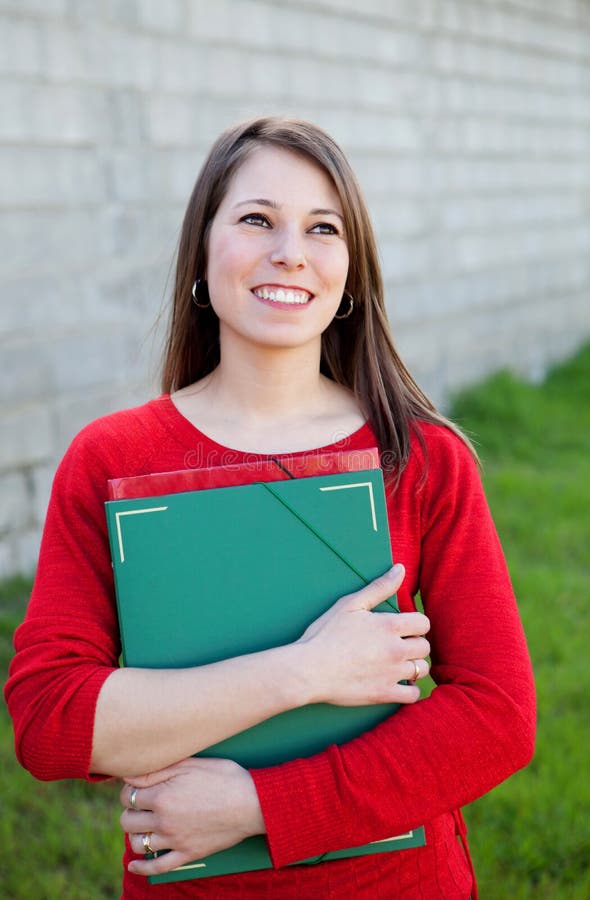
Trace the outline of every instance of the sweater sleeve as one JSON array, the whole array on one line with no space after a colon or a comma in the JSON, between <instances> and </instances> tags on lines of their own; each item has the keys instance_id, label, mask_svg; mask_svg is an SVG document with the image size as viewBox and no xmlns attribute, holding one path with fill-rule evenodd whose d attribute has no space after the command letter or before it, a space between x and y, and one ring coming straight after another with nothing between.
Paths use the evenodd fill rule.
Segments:
<instances>
[{"instance_id":1,"label":"sweater sleeve","mask_svg":"<svg viewBox=\"0 0 590 900\"><path fill-rule=\"evenodd\" d=\"M341 847L359 845L407 831L476 799L529 762L534 749L535 695L529 655L503 555L474 462L464 444L448 430L424 426L427 437L427 481L421 486L419 452L415 452L391 501L390 522L396 560L406 563L406 583L400 595L400 608L411 608L411 596L419 591L431 623L431 673L436 686L430 697L404 707L371 731L342 746L333 746L316 756L252 772L264 816L273 864L278 867Z\"/></svg>"},{"instance_id":2,"label":"sweater sleeve","mask_svg":"<svg viewBox=\"0 0 590 900\"><path fill-rule=\"evenodd\" d=\"M118 665L119 645L113 582L104 508L107 480L105 465L95 451L97 433L87 430L74 440L56 473L44 528L37 573L25 620L15 633L15 656L11 663L5 694L14 725L16 750L19 761L36 777L43 780L76 777L91 779L89 772L96 701L103 682Z\"/></svg>"}]
</instances>

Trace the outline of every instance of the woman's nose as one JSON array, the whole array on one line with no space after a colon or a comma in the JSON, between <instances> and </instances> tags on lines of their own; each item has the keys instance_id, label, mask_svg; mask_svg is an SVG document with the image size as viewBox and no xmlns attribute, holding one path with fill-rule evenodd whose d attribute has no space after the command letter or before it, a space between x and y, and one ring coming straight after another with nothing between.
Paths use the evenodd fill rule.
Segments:
<instances>
[{"instance_id":1,"label":"woman's nose","mask_svg":"<svg viewBox=\"0 0 590 900\"><path fill-rule=\"evenodd\" d=\"M291 269L303 268L306 264L306 260L302 236L294 229L284 229L277 232L276 241L272 249L271 256L271 261L273 265L280 266Z\"/></svg>"}]
</instances>

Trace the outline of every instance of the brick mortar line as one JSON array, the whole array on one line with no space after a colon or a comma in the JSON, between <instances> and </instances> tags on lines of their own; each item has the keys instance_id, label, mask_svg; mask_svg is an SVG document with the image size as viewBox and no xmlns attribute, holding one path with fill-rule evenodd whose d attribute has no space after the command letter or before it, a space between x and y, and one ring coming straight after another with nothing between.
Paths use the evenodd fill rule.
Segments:
<instances>
[{"instance_id":1,"label":"brick mortar line","mask_svg":"<svg viewBox=\"0 0 590 900\"><path fill-rule=\"evenodd\" d=\"M537 45L505 38L495 38L469 34L459 29L455 29L439 24L427 30L423 29L417 24L413 27L406 21L403 28L395 29L395 34L400 37L411 35L441 37L450 36L477 46L494 47L524 51L535 57L564 59L571 61L583 60L590 63L590 48L584 53L558 50L554 48L544 48ZM140 26L134 27L118 22L111 23L98 19L92 20L99 27L140 38L145 37L171 43L189 46L199 42L208 48L237 49L261 49L261 44L238 43L218 38L202 38L197 34L187 35L186 29L178 34L169 32L144 29ZM10 18L14 20L37 21L41 23L61 23L70 24L86 20L79 20L66 17L56 18L22 14L0 14L0 21L4 18ZM348 10L342 13L334 13L330 18L338 20L348 18L352 21L365 21L369 24L374 23L377 30L382 21L392 22L390 18L378 19L367 19L357 15L355 11ZM326 60L324 55L316 51L306 54L305 58ZM350 63L350 55L336 55L331 58ZM576 26L566 30L577 36L581 29L579 22ZM292 8L301 11L301 7L282 3L282 8ZM590 35L590 15L586 26L581 28ZM533 23L539 20L533 17L529 17ZM372 57L366 57L366 61L374 61ZM311 7L305 6L304 10L309 11Z\"/></svg>"},{"instance_id":2,"label":"brick mortar line","mask_svg":"<svg viewBox=\"0 0 590 900\"><path fill-rule=\"evenodd\" d=\"M451 229L443 225L412 234L411 233L383 231L378 231L378 243L382 245L384 241L390 241L398 244L413 241L421 242L432 237L449 236L455 239L460 239L466 236L471 237L489 237L502 236L519 233L526 229L526 234L550 234L557 228L575 230L577 226L582 226L590 230L590 215L576 219L571 218L555 219L537 219L505 223L484 227L469 226L458 229Z\"/></svg>"},{"instance_id":3,"label":"brick mortar line","mask_svg":"<svg viewBox=\"0 0 590 900\"><path fill-rule=\"evenodd\" d=\"M536 190L526 191L526 195L531 193L544 198L561 199L564 195L571 194L579 198L579 188L575 187L567 188L548 188L544 191L540 193ZM490 197L487 193L480 195L471 191L462 191L445 194L436 194L437 200L441 197L451 200L458 196L461 200L465 197L473 198L476 201L480 199L487 201ZM513 200L514 198L524 196L511 189L497 190L495 197L499 199ZM385 203L394 198L394 194L390 197L383 192L379 192L379 200L383 199ZM400 199L396 193L395 198ZM429 194L432 192L424 190Z\"/></svg>"},{"instance_id":4,"label":"brick mortar line","mask_svg":"<svg viewBox=\"0 0 590 900\"><path fill-rule=\"evenodd\" d=\"M441 289L444 290L444 285L447 280L480 278L495 274L500 270L504 274L514 272L518 273L524 268L530 266L531 261L521 260L517 262L501 261L493 265L487 265L467 270L457 268L447 273L441 272L436 273L436 282L441 284ZM581 258L586 259L584 253L566 253L559 255L543 255L543 263L566 265L570 261L576 261ZM433 279L419 276L405 278L395 282L388 278L384 284L395 287L395 291L403 285L413 286L425 283ZM590 277L586 283L590 288Z\"/></svg>"},{"instance_id":5,"label":"brick mortar line","mask_svg":"<svg viewBox=\"0 0 590 900\"><path fill-rule=\"evenodd\" d=\"M572 92L572 86L555 87L549 82L539 81L537 77L518 79L487 76L484 68L476 75L467 70L450 71L439 68L432 62L427 66L421 67L405 63L381 63L370 57L354 57L353 64L363 66L385 74L415 74L425 79L447 80L454 79L498 86L533 87L557 95ZM213 96L207 89L199 91L158 90L157 85L139 86L131 82L121 83L67 77L51 76L47 73L39 74L14 74L10 72L1 74L3 79L12 78L19 83L50 87L54 85L86 89L133 93L143 96L201 96L205 98ZM351 65L351 57L334 55L326 56L319 53L305 54L302 50L290 54L289 59L302 62L318 62L326 65ZM185 42L191 46L200 44L215 49L242 51L261 50L260 45L203 42L197 40ZM566 61L581 62L590 75L590 50L585 57L558 57ZM265 55L273 52L278 60L285 55L283 50L270 51L266 48ZM481 41L476 43L505 49L505 45ZM544 59L552 57L544 51L541 55ZM583 86L575 89L585 95Z\"/></svg>"},{"instance_id":6,"label":"brick mortar line","mask_svg":"<svg viewBox=\"0 0 590 900\"><path fill-rule=\"evenodd\" d=\"M493 315L502 310L515 311L514 302L519 300L518 307L523 308L522 300L524 295L513 294L502 296L500 303L482 305L475 307L459 307L450 310L434 311L429 316L429 322L434 324L453 319L465 319L465 313L471 311L475 315L480 315L484 313L489 313ZM405 326L421 326L420 319L405 319L397 324L400 329ZM554 291L542 296L546 298L552 298L558 303L562 295ZM568 292L567 296L586 296L586 291L577 290ZM530 305L536 304L539 295L537 292L534 298L530 298ZM584 336L580 334L580 339L584 341ZM389 318L394 319L393 315Z\"/></svg>"},{"instance_id":7,"label":"brick mortar line","mask_svg":"<svg viewBox=\"0 0 590 900\"><path fill-rule=\"evenodd\" d=\"M586 285L565 291L559 287L542 292L536 291L532 300L530 288L525 288L522 292L518 292L513 288L501 296L496 304L491 305L492 301L488 298L482 303L470 304L458 303L451 307L447 306L439 312L431 310L428 315L428 322L439 321L451 315L458 317L464 317L467 312L496 314L500 310L507 308L514 309L514 304L521 308L533 304L538 305L540 301L555 298L573 298L582 299L586 298L590 282ZM414 324L423 326L424 316L413 312L406 316L400 310L405 301L402 293L398 290L397 297L391 289L389 320L391 326L401 328L407 324ZM399 283L395 286L403 288L404 284Z\"/></svg>"},{"instance_id":8,"label":"brick mortar line","mask_svg":"<svg viewBox=\"0 0 590 900\"><path fill-rule=\"evenodd\" d=\"M483 152L479 150L467 151L461 145L456 149L440 149L434 157L430 156L432 141L425 141L423 150L420 146L414 151L394 145L385 145L383 141L379 142L383 149L347 142L347 152L373 159L381 157L398 160L451 159L459 161L472 161L476 159L502 161L526 159L533 162L540 161L562 161L570 162L578 158L587 160L590 147L590 115L588 125L573 123L572 127L584 133L588 129L589 138L587 146L572 150L544 152L543 145L516 149L510 147L493 151ZM85 158L90 154L104 153L104 144L81 142L56 143L52 141L35 140L33 136L30 140L19 140L5 139L0 144L0 151L20 150L36 154L43 151L70 152ZM142 161L175 154L190 154L195 151L206 152L210 145L190 142L170 144L154 143L146 145L145 141L141 146L141 152L137 154L138 145L110 145L115 151L130 150L124 158L135 158ZM111 156L101 157L101 162L108 164L116 161L116 153ZM418 118L410 121L424 121ZM428 149L428 155L423 151Z\"/></svg>"},{"instance_id":9,"label":"brick mortar line","mask_svg":"<svg viewBox=\"0 0 590 900\"><path fill-rule=\"evenodd\" d=\"M211 106L217 108L222 105L232 106L245 100L252 103L252 93L229 93L232 88L223 93L212 93L206 89L190 91L160 91L121 85L83 81L49 81L41 76L17 80L17 84L44 85L50 92L53 85L61 87L66 85L77 90L99 92L135 92L142 98L153 100L157 98L183 100L204 100L210 102ZM435 70L420 70L404 69L402 74L414 74L433 81L455 81L471 85L475 84L503 88L519 88L526 97L534 94L533 90L521 90L535 86L537 95L550 96L556 99L573 96L587 99L590 95L582 88L550 88L538 82L534 83L510 80L501 81L490 78L470 78L466 76L439 72ZM335 100L326 105L322 99L284 94L260 94L255 98L260 102L282 103L290 106L295 103L310 108L323 109L327 111L357 109L357 105L345 96L341 101ZM439 106L436 111L406 113L403 107L393 109L383 102L372 106L364 106L362 111L370 115L378 115L384 119L401 117L411 119L423 118L427 116L457 119L468 117L486 119L485 114L467 110L461 117L456 114L446 115ZM507 118L517 117L523 120L533 122L562 121L552 115L541 118L504 111L503 116ZM132 144L122 146L137 146ZM590 76L590 64L588 70Z\"/></svg>"},{"instance_id":10,"label":"brick mortar line","mask_svg":"<svg viewBox=\"0 0 590 900\"><path fill-rule=\"evenodd\" d=\"M531 127L541 125L560 127L565 124L576 129L584 129L590 126L590 95L588 95L588 110L583 110L583 114L543 115L536 116L506 109L500 111L492 110L487 114L466 109L463 113L448 112L442 103L435 111L398 108L389 112L386 103L363 107L363 114L381 119L385 122L405 121L414 122L442 121L461 124L467 121L475 124L495 122L517 121ZM35 145L59 148L102 149L128 149L170 147L180 149L208 148L210 144L206 141L189 142L181 144L164 144L152 142L146 145L145 139L130 143L108 143L105 138L97 142L85 139L77 143L59 143L36 141ZM320 113L325 113L358 111L358 105L346 99L341 102L335 101L327 105L322 101L301 99L299 104ZM252 94L236 95L208 95L213 103L214 99L225 102L228 106L245 101L252 102ZM278 97L265 95L258 98L261 103L272 101L276 105L292 105L294 98L285 96ZM11 140L7 138L0 143L0 150L6 146L31 147L31 141ZM188 103L191 98L203 98L198 94L170 94L160 96L186 97ZM581 91L573 96L587 98L585 92ZM569 97L572 92L563 92Z\"/></svg>"},{"instance_id":11,"label":"brick mortar line","mask_svg":"<svg viewBox=\"0 0 590 900\"><path fill-rule=\"evenodd\" d=\"M355 148L354 145L347 144L347 153L356 155L366 161L384 159L384 160L433 162L439 160L453 160L457 163L470 163L475 161L496 162L500 161L504 163L514 160L520 162L524 158L534 166L537 161L544 162L548 159L557 161L561 159L566 159L571 162L572 155L555 157L549 156L540 158L532 156L531 152L526 150L519 154L469 153L453 151L440 151L436 155L406 151L393 155L391 149L379 150L373 152L369 149ZM580 158L587 164L590 175L590 160L584 151L580 151Z\"/></svg>"},{"instance_id":12,"label":"brick mortar line","mask_svg":"<svg viewBox=\"0 0 590 900\"><path fill-rule=\"evenodd\" d=\"M91 399L99 399L105 396L110 397L114 390L122 389L126 391L138 391L149 396L153 396L150 392L149 373L146 373L146 377L137 380L124 378L121 376L110 381L102 381L82 387L63 389L58 394L54 394L46 404L50 415L53 420L59 411L59 404L63 401L78 398L82 396L91 395Z\"/></svg>"},{"instance_id":13,"label":"brick mortar line","mask_svg":"<svg viewBox=\"0 0 590 900\"><path fill-rule=\"evenodd\" d=\"M114 325L118 326L125 325L124 331L130 336L142 335L138 339L137 347L142 346L153 340L152 333L158 325L158 320L162 315L165 321L171 292L159 298L159 306L154 302L154 307L150 315L154 320L148 322L145 316L132 319L128 318L97 321L86 316L83 321L67 324L62 324L53 330L49 326L44 329L44 340L46 344L49 334L52 340L65 340L83 337L92 338L96 336L112 338ZM38 330L33 326L3 332L1 343L3 347L17 346L22 342L36 343L37 339L32 337ZM64 395L62 391L51 396L60 397ZM0 407L0 420L3 414L2 410L7 407ZM159 296L154 292L154 301Z\"/></svg>"},{"instance_id":14,"label":"brick mortar line","mask_svg":"<svg viewBox=\"0 0 590 900\"><path fill-rule=\"evenodd\" d=\"M404 26L408 30L412 29L422 33L434 33L443 27L439 21L426 25L418 21L413 22L407 18L376 11L364 14L359 8L348 8L340 10L320 2L302 4L294 0L259 0L260 4L269 9L284 9L293 10L303 15L322 16L328 19L347 19L353 22L375 23L378 27L385 23ZM509 0L484 0L486 7L498 10L533 22L540 21L558 25L564 30L575 32L581 24L587 23L590 29L590 14L556 15L554 11L537 10L524 7ZM157 34L184 37L188 25L187 16L181 15L182 23L179 30L173 29L151 27L140 22L130 25L119 19L100 15L92 21L105 25L148 35ZM83 23L88 21L83 14L77 16L73 13L45 14L39 11L19 11L7 10L1 12L0 17L29 21ZM459 0L463 8L477 9L481 0Z\"/></svg>"},{"instance_id":15,"label":"brick mortar line","mask_svg":"<svg viewBox=\"0 0 590 900\"><path fill-rule=\"evenodd\" d=\"M585 285L565 290L558 285L553 288L542 291L536 290L533 299L531 295L531 289L527 287L520 292L513 287L506 291L495 302L487 296L481 303L456 303L451 306L446 304L442 310L429 309L428 322L433 324L451 315L458 317L464 317L466 313L487 313L494 315L499 311L507 308L513 310L515 306L522 309L533 304L537 306L545 301L560 298L580 299L584 300L587 296L590 281ZM404 306L403 287L411 284L399 282L395 286L403 290L396 293L391 289L389 321L391 325L399 328L411 323L418 325L424 322L424 316L412 310L407 316L401 311ZM441 298L445 293L441 291Z\"/></svg>"},{"instance_id":16,"label":"brick mortar line","mask_svg":"<svg viewBox=\"0 0 590 900\"><path fill-rule=\"evenodd\" d=\"M91 212L102 211L106 214L119 211L141 211L150 210L159 215L163 211L178 211L182 219L186 205L181 203L166 203L158 204L140 201L129 202L121 201L115 203L111 201L104 203L83 203L72 205L47 204L41 208L37 204L20 206L9 204L4 205L0 204L0 215L4 213L22 212L38 214L40 212L44 213L53 212L63 213L80 212ZM194 175L196 180L197 170Z\"/></svg>"},{"instance_id":17,"label":"brick mortar line","mask_svg":"<svg viewBox=\"0 0 590 900\"><path fill-rule=\"evenodd\" d=\"M112 396L113 392L119 389L143 392L145 394L149 394L150 386L147 378L143 380L128 380L121 377L110 381L102 381L72 389L65 389L56 394L47 395L47 398L40 402L31 403L31 401L20 402L13 407L4 407L0 417L0 421L4 418L24 407L31 410L40 409L45 409L53 423L59 411L59 405L62 401L74 399L87 395L94 400ZM9 468L0 466L0 475L14 470L14 466ZM57 458L53 449L50 457L43 457L44 460ZM35 467L35 463L31 463L27 460L24 465Z\"/></svg>"},{"instance_id":18,"label":"brick mortar line","mask_svg":"<svg viewBox=\"0 0 590 900\"><path fill-rule=\"evenodd\" d=\"M282 8L312 10L336 17L342 15L354 20L383 22L390 21L407 23L406 19L396 18L395 14L391 15L375 13L364 14L357 9L348 8L341 13L337 11L331 6L327 6L321 3L306 3L302 6L297 0L259 0L266 6L277 6ZM576 13L572 16L561 16L525 8L508 0L484 0L487 7L498 8L509 13L517 12L526 18L535 20L535 17L553 23L565 24L569 30L575 30L573 23L579 24L580 18ZM431 32L440 27L440 22L436 22L432 25L424 26L416 21L416 28L422 31ZM482 0L460 0L462 7L478 8ZM585 18L590 27L590 12Z\"/></svg>"}]
</instances>

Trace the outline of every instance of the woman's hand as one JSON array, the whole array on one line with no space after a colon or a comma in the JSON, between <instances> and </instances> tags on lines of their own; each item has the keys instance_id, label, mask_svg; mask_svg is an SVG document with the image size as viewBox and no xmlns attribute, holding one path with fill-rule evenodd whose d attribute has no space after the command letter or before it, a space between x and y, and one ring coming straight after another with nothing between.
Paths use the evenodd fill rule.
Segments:
<instances>
[{"instance_id":1,"label":"woman's hand","mask_svg":"<svg viewBox=\"0 0 590 900\"><path fill-rule=\"evenodd\" d=\"M248 772L236 763L229 760L213 758L189 758L152 774L126 778L120 796L121 803L126 807L120 819L123 830L128 832L133 853L145 854L144 835L149 835L149 844L153 851L170 850L170 852L149 860L135 860L129 864L129 871L145 876L163 873L183 864L229 847L254 834L264 833L265 828L254 784ZM131 795L134 788L135 809L130 808Z\"/></svg>"},{"instance_id":2,"label":"woman's hand","mask_svg":"<svg viewBox=\"0 0 590 900\"><path fill-rule=\"evenodd\" d=\"M343 597L309 626L296 644L304 650L307 656L305 663L311 697L308 702L323 702L347 706L383 703L412 703L420 698L420 690L413 682L428 675L429 665L426 659L430 651L430 645L424 636L431 627L428 618L420 613L373 613L373 609L394 594L402 583L405 572L403 565L397 565L359 591ZM412 683L406 685L399 684L403 679Z\"/></svg>"}]
</instances>

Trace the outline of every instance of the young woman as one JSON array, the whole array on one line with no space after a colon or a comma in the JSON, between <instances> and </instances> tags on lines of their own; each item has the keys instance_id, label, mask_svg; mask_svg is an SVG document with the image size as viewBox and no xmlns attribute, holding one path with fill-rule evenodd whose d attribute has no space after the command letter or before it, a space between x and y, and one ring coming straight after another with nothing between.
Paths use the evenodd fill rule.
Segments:
<instances>
[{"instance_id":1,"label":"young woman","mask_svg":"<svg viewBox=\"0 0 590 900\"><path fill-rule=\"evenodd\" d=\"M56 473L33 592L5 692L14 720L18 758L37 778L123 778L121 824L128 837L123 897L168 898L466 898L476 896L459 809L529 762L534 744L534 690L528 654L506 568L467 439L428 402L399 359L389 335L373 231L356 180L341 150L320 128L302 121L266 117L231 128L218 139L201 171L187 209L179 247L173 306L164 363L162 397L90 424L75 439ZM288 454L363 448L378 444L386 477L394 558L402 563L356 594L341 598L293 644L191 670L119 669L120 647L104 510L109 478ZM346 705L396 701L404 706L372 731L311 757L251 772L228 760L191 758L194 753L284 710L318 701ZM274 869L154 886L144 878L229 846L252 834L266 834ZM288 865L336 849L383 839L426 824L426 846L305 866ZM375 615L370 610L397 590L402 613ZM415 680L426 676L430 650L435 690L421 702ZM144 849L172 851L147 861ZM415 610L419 591L428 618Z\"/></svg>"}]
</instances>

